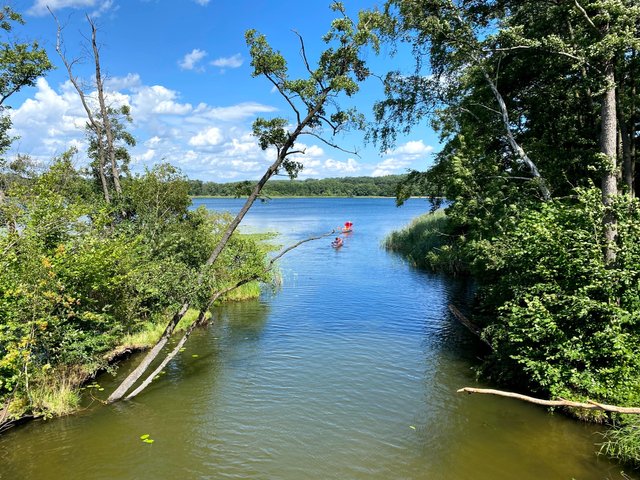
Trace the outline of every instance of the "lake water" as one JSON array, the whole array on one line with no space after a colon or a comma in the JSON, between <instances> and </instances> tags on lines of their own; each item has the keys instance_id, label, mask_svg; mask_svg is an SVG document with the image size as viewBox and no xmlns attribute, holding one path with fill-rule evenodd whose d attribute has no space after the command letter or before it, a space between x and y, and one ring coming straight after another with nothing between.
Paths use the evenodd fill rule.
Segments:
<instances>
[{"instance_id":1,"label":"lake water","mask_svg":"<svg viewBox=\"0 0 640 480\"><path fill-rule=\"evenodd\" d=\"M283 282L278 292L266 291L259 300L223 306L214 311L215 324L194 332L183 353L168 366L165 374L134 401L105 406L95 402L74 417L27 423L0 437L0 479L341 479L487 479L620 479L622 468L595 454L601 438L597 428L548 413L540 407L496 397L460 395L455 391L462 386L478 386L472 368L479 352L476 340L450 317L448 303L464 304L469 289L463 283L419 271L379 247L385 235L428 209L427 201L414 199L397 209L392 199L276 199L255 205L241 227L246 231L280 231L277 242L285 245L326 232L350 219L355 227L340 250L332 249L328 238L304 244L284 257L280 265ZM238 211L241 200L198 199L196 204L219 210ZM98 378L106 396L116 382L109 374ZM155 443L143 444L139 436L148 433ZM119 378L133 365L127 361L119 371Z\"/></svg>"}]
</instances>

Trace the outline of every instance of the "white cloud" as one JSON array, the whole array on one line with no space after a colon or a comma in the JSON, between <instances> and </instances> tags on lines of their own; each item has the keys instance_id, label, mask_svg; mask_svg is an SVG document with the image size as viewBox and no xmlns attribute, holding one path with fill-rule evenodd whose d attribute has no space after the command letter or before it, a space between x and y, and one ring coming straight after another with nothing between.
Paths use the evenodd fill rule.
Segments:
<instances>
[{"instance_id":1,"label":"white cloud","mask_svg":"<svg viewBox=\"0 0 640 480\"><path fill-rule=\"evenodd\" d=\"M276 111L274 107L254 102L247 102L236 105L217 106L201 103L195 107L180 101L180 93L161 85L145 85L139 75L131 74L112 78L107 85L108 102L115 106L125 104L130 105L134 123L127 128L139 142L131 151L133 172L138 172L159 162L167 161L177 165L191 178L220 181L258 178L276 155L273 149L261 150L250 130L251 119L257 114ZM34 93L20 104L16 104L10 111L13 123L12 135L22 136L14 145L11 152L29 154L35 160L45 164L71 146L77 146L79 150L78 159L82 165L86 165L86 115L75 90L68 81L55 88L42 78L37 80ZM342 162L331 160L325 165L325 151L317 145L297 144L296 149L306 150L306 155L298 155L306 167L305 175L329 176L336 173L348 174L358 167L354 160ZM95 92L87 92L89 99L95 100Z\"/></svg>"},{"instance_id":2,"label":"white cloud","mask_svg":"<svg viewBox=\"0 0 640 480\"><path fill-rule=\"evenodd\" d=\"M143 144L146 146L150 148L151 148L155 147L161 143L161 141L160 137L156 136L154 136L150 138Z\"/></svg>"},{"instance_id":3,"label":"white cloud","mask_svg":"<svg viewBox=\"0 0 640 480\"><path fill-rule=\"evenodd\" d=\"M374 177L378 176L382 176L402 173L411 165L411 160L401 159L393 157L392 158L388 158L377 164L372 174Z\"/></svg>"},{"instance_id":4,"label":"white cloud","mask_svg":"<svg viewBox=\"0 0 640 480\"><path fill-rule=\"evenodd\" d=\"M199 62L206 56L207 56L207 52L196 48L189 53L185 54L185 56L178 63L181 69L186 70L190 70L203 71L203 68L199 66Z\"/></svg>"},{"instance_id":5,"label":"white cloud","mask_svg":"<svg viewBox=\"0 0 640 480\"><path fill-rule=\"evenodd\" d=\"M141 86L142 84L140 76L137 74L133 74L129 73L124 77L110 77L105 80L105 87L109 90L115 91L122 90L132 90Z\"/></svg>"},{"instance_id":6,"label":"white cloud","mask_svg":"<svg viewBox=\"0 0 640 480\"><path fill-rule=\"evenodd\" d=\"M212 61L211 65L224 69L229 68L238 68L243 65L244 60L241 54L239 53L229 57L221 57Z\"/></svg>"},{"instance_id":7,"label":"white cloud","mask_svg":"<svg viewBox=\"0 0 640 480\"><path fill-rule=\"evenodd\" d=\"M305 151L305 156L314 157L312 158L322 157L324 154L324 150L316 145L312 145L312 146L306 148Z\"/></svg>"},{"instance_id":8,"label":"white cloud","mask_svg":"<svg viewBox=\"0 0 640 480\"><path fill-rule=\"evenodd\" d=\"M351 158L350 158L345 162L343 162L331 159L326 160L323 165L325 169L336 172L341 173L354 173L361 169L358 162Z\"/></svg>"},{"instance_id":9,"label":"white cloud","mask_svg":"<svg viewBox=\"0 0 640 480\"><path fill-rule=\"evenodd\" d=\"M96 16L110 9L113 5L113 0L36 0L32 6L27 11L28 14L38 16L48 15L47 6L54 11L66 8L84 9L93 8L94 10L91 16Z\"/></svg>"},{"instance_id":10,"label":"white cloud","mask_svg":"<svg viewBox=\"0 0 640 480\"><path fill-rule=\"evenodd\" d=\"M141 163L147 163L154 159L156 152L154 149L148 149L147 151L141 154L134 155L132 160L134 164Z\"/></svg>"},{"instance_id":11,"label":"white cloud","mask_svg":"<svg viewBox=\"0 0 640 480\"><path fill-rule=\"evenodd\" d=\"M222 141L223 135L220 129L216 127L212 127L200 132L196 135L192 137L188 140L189 145L197 147L208 146L214 146L219 145Z\"/></svg>"},{"instance_id":12,"label":"white cloud","mask_svg":"<svg viewBox=\"0 0 640 480\"><path fill-rule=\"evenodd\" d=\"M164 115L185 115L191 112L193 109L192 105L188 103L184 104L177 102L178 93L165 87L158 85L152 86L144 86L137 88L131 98L132 114L135 120L143 122L148 121L151 116L159 114Z\"/></svg>"},{"instance_id":13,"label":"white cloud","mask_svg":"<svg viewBox=\"0 0 640 480\"><path fill-rule=\"evenodd\" d=\"M63 86L62 93L55 92L44 78L39 78L36 83L36 91L33 98L28 98L20 106L9 111L13 124L12 135L16 135L21 137L17 145L22 151L31 155L45 159L59 153L73 145L72 141L79 136L84 136L84 128L87 120L78 97L67 85Z\"/></svg>"},{"instance_id":14,"label":"white cloud","mask_svg":"<svg viewBox=\"0 0 640 480\"><path fill-rule=\"evenodd\" d=\"M211 107L205 104L200 104L194 109L194 114L198 114L198 118L207 120L215 120L232 122L254 117L261 113L268 113L276 111L276 108L254 102L245 102L228 107Z\"/></svg>"},{"instance_id":15,"label":"white cloud","mask_svg":"<svg viewBox=\"0 0 640 480\"><path fill-rule=\"evenodd\" d=\"M194 0L198 5L205 6L211 1L209 0Z\"/></svg>"},{"instance_id":16,"label":"white cloud","mask_svg":"<svg viewBox=\"0 0 640 480\"><path fill-rule=\"evenodd\" d=\"M387 152L387 158L375 165L372 176L381 176L404 173L414 163L421 160L433 152L433 147L425 144L421 139L416 141L409 141L403 144L391 151Z\"/></svg>"},{"instance_id":17,"label":"white cloud","mask_svg":"<svg viewBox=\"0 0 640 480\"><path fill-rule=\"evenodd\" d=\"M418 157L426 155L433 151L433 147L424 144L423 140L419 140L415 141L409 141L389 153L393 155L399 155L407 157Z\"/></svg>"}]
</instances>

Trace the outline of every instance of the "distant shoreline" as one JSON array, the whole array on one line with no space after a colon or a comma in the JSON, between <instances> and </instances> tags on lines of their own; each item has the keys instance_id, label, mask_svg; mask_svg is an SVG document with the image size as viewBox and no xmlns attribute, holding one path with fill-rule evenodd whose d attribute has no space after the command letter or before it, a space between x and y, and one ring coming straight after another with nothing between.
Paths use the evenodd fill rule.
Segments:
<instances>
[{"instance_id":1,"label":"distant shoreline","mask_svg":"<svg viewBox=\"0 0 640 480\"><path fill-rule=\"evenodd\" d=\"M363 198L361 199L382 198L390 198L395 199L395 196L322 196L318 195L306 196L278 196L274 195L268 197L271 199L282 199L305 198L305 199L312 198L323 198L330 199L328 198L343 199L356 199ZM232 196L190 196L190 198L195 199L243 199L247 197L245 196L238 197ZM427 199L429 197L423 196L413 196L409 198Z\"/></svg>"}]
</instances>

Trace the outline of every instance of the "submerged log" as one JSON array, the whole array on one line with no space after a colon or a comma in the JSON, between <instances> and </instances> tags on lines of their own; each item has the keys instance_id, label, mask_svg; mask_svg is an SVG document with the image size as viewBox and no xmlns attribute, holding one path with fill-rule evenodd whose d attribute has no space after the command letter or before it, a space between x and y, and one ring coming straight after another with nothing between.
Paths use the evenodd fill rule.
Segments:
<instances>
[{"instance_id":1,"label":"submerged log","mask_svg":"<svg viewBox=\"0 0 640 480\"><path fill-rule=\"evenodd\" d=\"M469 394L475 393L482 394L487 394L517 399L526 402L544 406L549 406L553 407L558 406L587 409L590 410L600 410L613 413L632 414L640 414L640 408L636 407L623 407L598 403L594 401L580 402L571 401L563 399L555 400L546 400L512 392L490 389L484 389L468 387L464 387L456 391L459 393L465 392Z\"/></svg>"},{"instance_id":2,"label":"submerged log","mask_svg":"<svg viewBox=\"0 0 640 480\"><path fill-rule=\"evenodd\" d=\"M472 333L477 336L480 340L490 348L492 348L490 343L486 339L482 338L481 329L473 323L460 312L454 305L450 304L449 309L458 321L463 325Z\"/></svg>"},{"instance_id":3,"label":"submerged log","mask_svg":"<svg viewBox=\"0 0 640 480\"><path fill-rule=\"evenodd\" d=\"M224 295L239 287L252 281L258 280L259 276L256 275L242 280L230 287L214 293L209 300L205 308L200 311L198 318L191 323L174 349L168 353L160 364L153 372L148 375L138 387L124 398L129 401L142 392L165 367L181 350L183 346L193 331L197 326L205 323L204 320L205 313L213 306L214 302ZM304 239L284 249L277 255L272 258L268 264L265 273L273 269L275 263L287 253L305 243L323 238L335 234L335 229L327 233ZM151 363L158 355L161 349L168 342L168 336L164 341L161 339L151 352L153 355L151 359L144 358L145 371ZM161 348L156 349L161 342ZM143 371L140 376L144 373Z\"/></svg>"}]
</instances>

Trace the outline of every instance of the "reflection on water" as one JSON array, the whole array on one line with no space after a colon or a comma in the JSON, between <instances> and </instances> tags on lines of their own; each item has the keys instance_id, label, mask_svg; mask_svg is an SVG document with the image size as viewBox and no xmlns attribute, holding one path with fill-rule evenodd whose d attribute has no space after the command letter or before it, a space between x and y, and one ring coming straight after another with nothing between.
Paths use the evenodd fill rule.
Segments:
<instances>
[{"instance_id":1,"label":"reflection on water","mask_svg":"<svg viewBox=\"0 0 640 480\"><path fill-rule=\"evenodd\" d=\"M281 231L283 245L330 230L350 219L355 229L338 251L329 246L330 238L304 244L282 259L283 287L276 293L268 291L258 300L214 308L214 324L194 332L184 350L149 389L132 401L105 407L97 404L73 417L32 423L0 438L0 479L96 478L379 479L619 479L621 468L595 456L597 429L512 400L455 394L457 388L476 384L472 367L479 352L476 340L450 317L446 305L464 301L469 286L412 269L399 257L384 252L379 245L385 234L427 209L425 202L416 200L397 210L390 199L298 199L271 201L252 210L243 229ZM206 205L237 211L240 201L204 200ZM99 379L107 393L116 381L107 374ZM149 433L156 443L147 446L138 437ZM134 364L126 363L118 375L122 375Z\"/></svg>"}]
</instances>

